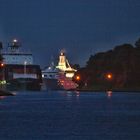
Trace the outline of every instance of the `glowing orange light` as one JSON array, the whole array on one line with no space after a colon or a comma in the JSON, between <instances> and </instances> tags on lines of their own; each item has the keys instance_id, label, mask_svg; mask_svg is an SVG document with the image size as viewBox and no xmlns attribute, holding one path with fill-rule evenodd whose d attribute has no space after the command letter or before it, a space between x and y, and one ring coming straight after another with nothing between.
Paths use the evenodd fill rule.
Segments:
<instances>
[{"instance_id":1,"label":"glowing orange light","mask_svg":"<svg viewBox=\"0 0 140 140\"><path fill-rule=\"evenodd\" d=\"M2 63L0 65L2 67L5 65Z\"/></svg>"},{"instance_id":2,"label":"glowing orange light","mask_svg":"<svg viewBox=\"0 0 140 140\"><path fill-rule=\"evenodd\" d=\"M80 76L76 76L76 80L80 80Z\"/></svg>"},{"instance_id":3,"label":"glowing orange light","mask_svg":"<svg viewBox=\"0 0 140 140\"><path fill-rule=\"evenodd\" d=\"M107 74L107 79L112 79L112 74Z\"/></svg>"}]
</instances>

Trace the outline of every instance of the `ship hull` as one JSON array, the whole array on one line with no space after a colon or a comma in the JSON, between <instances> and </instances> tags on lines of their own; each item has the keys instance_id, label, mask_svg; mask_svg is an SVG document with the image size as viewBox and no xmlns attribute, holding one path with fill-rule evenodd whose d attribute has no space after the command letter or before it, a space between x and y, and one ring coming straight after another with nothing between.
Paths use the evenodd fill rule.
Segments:
<instances>
[{"instance_id":1,"label":"ship hull","mask_svg":"<svg viewBox=\"0 0 140 140\"><path fill-rule=\"evenodd\" d=\"M25 71L25 66L23 65L6 65L3 70L3 78L4 78L6 82L5 87L8 90L15 90L13 91L18 90L41 90L42 77L41 76L41 70L39 65L26 65L26 74Z\"/></svg>"},{"instance_id":2,"label":"ship hull","mask_svg":"<svg viewBox=\"0 0 140 140\"><path fill-rule=\"evenodd\" d=\"M43 79L43 88L41 89L46 90L64 90L63 86L60 84L58 79Z\"/></svg>"},{"instance_id":3,"label":"ship hull","mask_svg":"<svg viewBox=\"0 0 140 140\"><path fill-rule=\"evenodd\" d=\"M73 90L77 88L77 84L74 82L73 82L71 78L67 78L67 77L61 75L58 79L52 79L54 78L50 79L45 78L47 79L43 79L43 83L44 87L43 89L52 90Z\"/></svg>"},{"instance_id":4,"label":"ship hull","mask_svg":"<svg viewBox=\"0 0 140 140\"><path fill-rule=\"evenodd\" d=\"M8 81L5 87L6 89L12 91L27 90L40 91L41 89L41 85L39 81L35 79L15 79L17 80L12 80Z\"/></svg>"}]
</instances>

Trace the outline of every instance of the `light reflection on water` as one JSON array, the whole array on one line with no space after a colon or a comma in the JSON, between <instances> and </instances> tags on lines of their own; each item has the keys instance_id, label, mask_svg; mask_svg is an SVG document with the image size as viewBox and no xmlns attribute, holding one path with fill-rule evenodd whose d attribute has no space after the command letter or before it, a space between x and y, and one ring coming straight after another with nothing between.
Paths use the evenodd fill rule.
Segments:
<instances>
[{"instance_id":1,"label":"light reflection on water","mask_svg":"<svg viewBox=\"0 0 140 140\"><path fill-rule=\"evenodd\" d=\"M89 92L67 91L52 91L30 92L24 91L22 92L16 92L16 96L8 96L0 101L0 125L1 123L0 132L0 138L3 139L43 139L41 140L47 139L74 140L84 140L88 139L103 140L140 140L140 133L139 135L140 128L140 93L129 93L105 92Z\"/></svg>"},{"instance_id":2,"label":"light reflection on water","mask_svg":"<svg viewBox=\"0 0 140 140\"><path fill-rule=\"evenodd\" d=\"M4 99L5 98L7 97L5 96L0 96L0 100Z\"/></svg>"},{"instance_id":3,"label":"light reflection on water","mask_svg":"<svg viewBox=\"0 0 140 140\"><path fill-rule=\"evenodd\" d=\"M110 99L112 96L113 92L111 91L107 91L107 97Z\"/></svg>"}]
</instances>

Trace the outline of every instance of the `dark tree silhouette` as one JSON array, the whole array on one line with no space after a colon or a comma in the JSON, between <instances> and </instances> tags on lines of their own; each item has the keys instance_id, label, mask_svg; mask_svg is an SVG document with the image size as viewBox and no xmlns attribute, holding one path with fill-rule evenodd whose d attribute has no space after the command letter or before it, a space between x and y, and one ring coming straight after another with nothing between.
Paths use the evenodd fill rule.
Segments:
<instances>
[{"instance_id":1,"label":"dark tree silhouette","mask_svg":"<svg viewBox=\"0 0 140 140\"><path fill-rule=\"evenodd\" d=\"M97 86L103 89L108 88L106 87L110 86L114 89L135 89L139 88L140 90L140 64L139 66L140 60L140 38L136 43L136 47L134 47L130 44L125 44L117 46L112 50L110 50L106 52L101 52L90 56L85 68L81 70L80 69L77 73L82 75L82 83L87 83L88 85L88 87L93 87ZM110 73L114 76L110 80L106 78L107 73Z\"/></svg>"},{"instance_id":2,"label":"dark tree silhouette","mask_svg":"<svg viewBox=\"0 0 140 140\"><path fill-rule=\"evenodd\" d=\"M136 41L135 46L140 48L140 38Z\"/></svg>"}]
</instances>

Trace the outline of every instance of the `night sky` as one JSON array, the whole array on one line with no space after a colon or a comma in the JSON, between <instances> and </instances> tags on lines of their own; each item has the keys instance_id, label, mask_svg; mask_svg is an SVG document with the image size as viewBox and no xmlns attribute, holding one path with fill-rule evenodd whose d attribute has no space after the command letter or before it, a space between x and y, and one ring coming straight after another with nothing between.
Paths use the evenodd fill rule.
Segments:
<instances>
[{"instance_id":1,"label":"night sky","mask_svg":"<svg viewBox=\"0 0 140 140\"><path fill-rule=\"evenodd\" d=\"M4 47L11 39L16 38L20 40L24 49L32 51L35 59L35 63L39 64L43 67L49 65L52 57L56 59L58 54L61 49L65 49L70 62L70 63L74 64L78 63L82 66L84 66L90 55L101 51L105 51L111 49L117 45L125 43L130 43L134 44L136 40L140 37L140 0L0 0L0 40L4 43Z\"/></svg>"}]
</instances>

